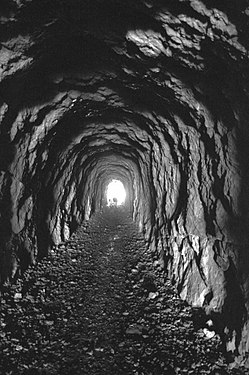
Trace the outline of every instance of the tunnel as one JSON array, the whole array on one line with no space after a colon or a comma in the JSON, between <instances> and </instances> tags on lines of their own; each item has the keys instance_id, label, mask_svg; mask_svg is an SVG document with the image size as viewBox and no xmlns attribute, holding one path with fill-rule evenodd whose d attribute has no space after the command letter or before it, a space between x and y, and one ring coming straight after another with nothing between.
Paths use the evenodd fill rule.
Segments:
<instances>
[{"instance_id":1,"label":"tunnel","mask_svg":"<svg viewBox=\"0 0 249 375\"><path fill-rule=\"evenodd\" d=\"M0 269L1 295L17 285L29 270L34 270L55 251L59 251L85 225L104 212L112 223L125 212L136 227L153 262L161 265L163 273L183 303L206 316L205 320L214 322L224 351L229 357L230 367L249 373L249 188L249 38L249 5L247 0L228 1L222 0L90 0L43 0L2 0L0 6ZM108 185L114 180L120 182L125 190L125 200L118 204L115 194L107 198ZM207 374L193 369L193 374Z\"/></svg>"}]
</instances>

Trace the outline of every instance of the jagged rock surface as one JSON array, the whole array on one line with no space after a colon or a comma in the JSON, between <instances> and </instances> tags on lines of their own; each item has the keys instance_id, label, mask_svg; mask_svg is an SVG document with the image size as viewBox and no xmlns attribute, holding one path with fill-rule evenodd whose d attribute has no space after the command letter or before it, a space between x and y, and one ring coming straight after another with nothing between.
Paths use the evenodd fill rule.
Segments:
<instances>
[{"instance_id":1,"label":"jagged rock surface","mask_svg":"<svg viewBox=\"0 0 249 375\"><path fill-rule=\"evenodd\" d=\"M129 194L127 205L153 251L162 259L181 297L195 306L202 306L206 312L220 321L227 350L235 354L236 360L249 366L248 316L249 312L248 200L249 84L248 38L249 32L249 9L247 0L229 1L170 0L166 2L157 0L98 0L69 2L62 0L49 1L3 0L1 4L0 31L0 222L1 229L0 248L0 273L2 281L17 277L23 269L48 253L52 246L68 239L80 223L103 206L106 186L112 178L118 178L124 183Z\"/></svg>"},{"instance_id":2,"label":"jagged rock surface","mask_svg":"<svg viewBox=\"0 0 249 375\"><path fill-rule=\"evenodd\" d=\"M112 207L103 214L97 214L90 220L88 225L81 226L76 233L67 243L59 245L49 257L25 273L23 278L17 284L5 288L1 308L1 339L0 348L3 355L0 360L0 374L48 374L52 375L101 374L125 375L134 374L199 374L210 374L215 369L228 374L242 374L240 370L229 369L223 354L221 342L213 327L208 331L205 316L179 299L164 274L162 264L152 259L145 242L125 210L119 211Z\"/></svg>"}]
</instances>

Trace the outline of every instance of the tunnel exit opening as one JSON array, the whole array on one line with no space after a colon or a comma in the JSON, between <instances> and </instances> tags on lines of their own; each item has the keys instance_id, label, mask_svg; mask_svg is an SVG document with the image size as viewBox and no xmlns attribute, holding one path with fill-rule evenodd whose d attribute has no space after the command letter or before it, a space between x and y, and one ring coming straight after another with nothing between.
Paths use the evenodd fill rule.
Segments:
<instances>
[{"instance_id":1,"label":"tunnel exit opening","mask_svg":"<svg viewBox=\"0 0 249 375\"><path fill-rule=\"evenodd\" d=\"M112 206L119 206L124 205L126 198L126 191L123 184L120 180L115 180L114 178L108 185L106 191L107 206L109 207Z\"/></svg>"}]
</instances>

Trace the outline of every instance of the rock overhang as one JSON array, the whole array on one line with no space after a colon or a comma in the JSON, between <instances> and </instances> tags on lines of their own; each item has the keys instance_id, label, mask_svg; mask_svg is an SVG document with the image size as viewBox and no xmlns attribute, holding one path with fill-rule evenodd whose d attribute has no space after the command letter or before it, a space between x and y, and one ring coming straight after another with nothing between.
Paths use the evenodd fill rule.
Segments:
<instances>
[{"instance_id":1,"label":"rock overhang","mask_svg":"<svg viewBox=\"0 0 249 375\"><path fill-rule=\"evenodd\" d=\"M248 171L248 105L249 81L248 58L248 8L246 2L241 0L235 5L222 2L192 1L168 1L166 6L162 1L128 1L125 5L120 1L75 2L69 6L65 1L59 0L52 4L48 1L42 5L35 1L6 3L1 22L1 67L0 72L1 118L1 225L4 230L2 248L11 243L22 244L28 238L36 250L31 257L37 253L45 254L50 246L68 238L80 222L101 206L103 186L114 176L126 181L131 198L130 209L154 252L161 256L166 256L169 275L176 282L180 294L191 303L203 306L225 316L224 325L228 327L228 345L231 350L245 353L246 343L245 306L248 310L248 258L247 245L248 205L247 201ZM8 254L6 262L11 269L11 258ZM232 322L237 313L239 325ZM242 331L243 340L237 343ZM231 282L237 286L233 289L229 286ZM108 164L109 174L104 174ZM232 307L236 295L238 300Z\"/></svg>"}]
</instances>

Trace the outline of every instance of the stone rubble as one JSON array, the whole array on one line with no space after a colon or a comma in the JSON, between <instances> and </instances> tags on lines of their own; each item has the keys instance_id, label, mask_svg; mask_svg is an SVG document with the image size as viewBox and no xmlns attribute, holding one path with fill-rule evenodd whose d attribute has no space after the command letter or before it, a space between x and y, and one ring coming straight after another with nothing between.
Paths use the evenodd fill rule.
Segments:
<instances>
[{"instance_id":1,"label":"stone rubble","mask_svg":"<svg viewBox=\"0 0 249 375\"><path fill-rule=\"evenodd\" d=\"M249 11L248 0L55 0L0 0L0 284L10 279L17 279L26 268L48 254L52 247L68 240L82 222L101 209L105 199L103 194L110 180L118 178L123 181L127 194L127 206L153 251L158 253L156 261L166 260L168 275L183 300L195 307L202 307L218 321L226 344L226 349L234 358L234 362L249 366L249 202L248 197L249 175L248 171L249 157Z\"/></svg>"},{"instance_id":2,"label":"stone rubble","mask_svg":"<svg viewBox=\"0 0 249 375\"><path fill-rule=\"evenodd\" d=\"M220 337L215 333L207 336L207 332L214 332L213 322L198 309L193 309L180 299L171 285L160 263L154 259L142 237L124 209L108 208L102 213L94 215L88 223L83 224L68 241L52 249L49 256L31 268L13 285L5 283L1 291L2 295L0 314L0 375L101 375L133 375L229 374L238 375L247 373L232 367L224 356Z\"/></svg>"}]
</instances>

